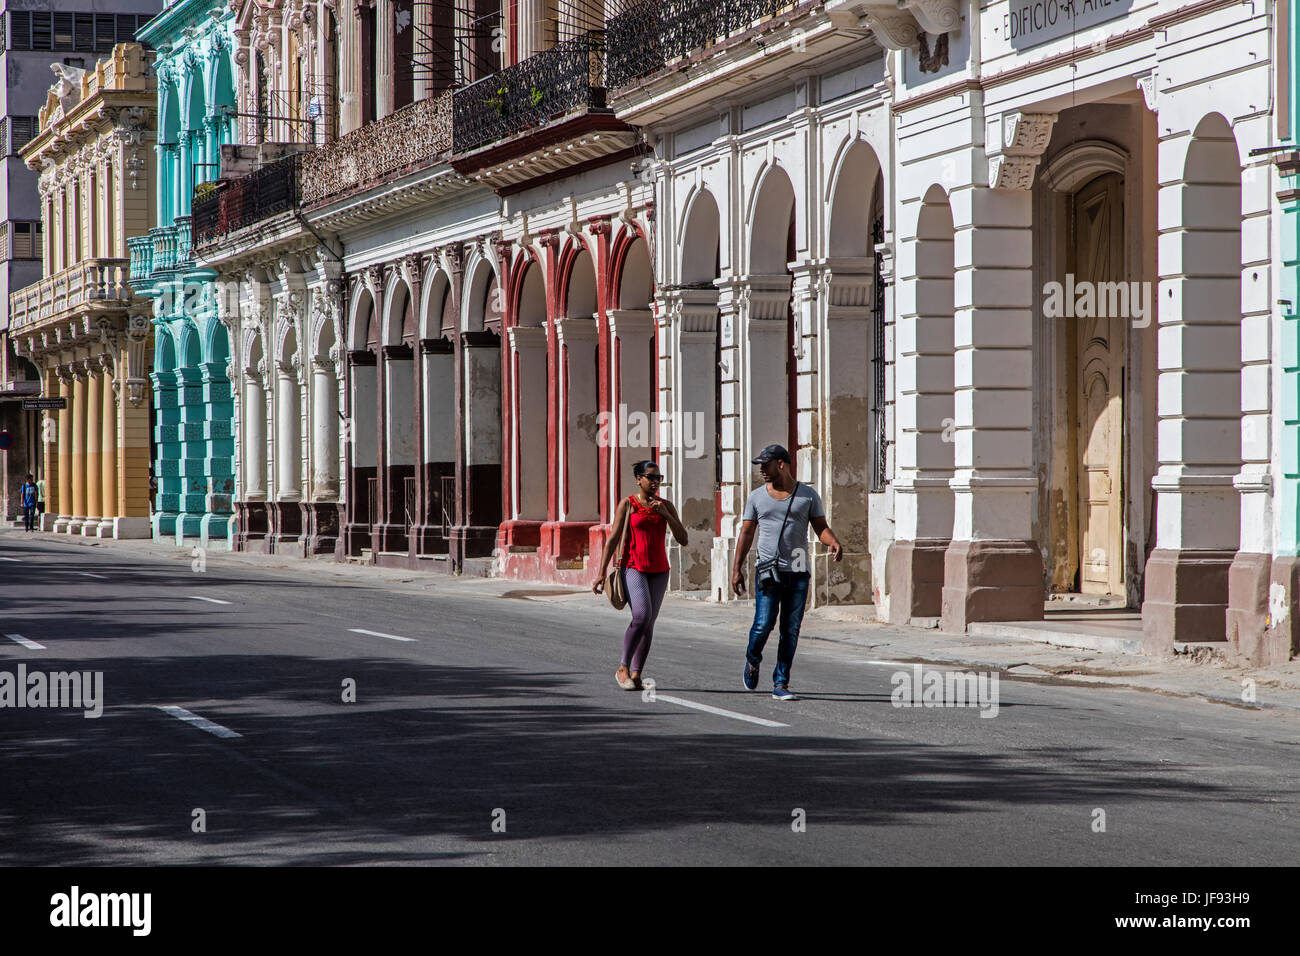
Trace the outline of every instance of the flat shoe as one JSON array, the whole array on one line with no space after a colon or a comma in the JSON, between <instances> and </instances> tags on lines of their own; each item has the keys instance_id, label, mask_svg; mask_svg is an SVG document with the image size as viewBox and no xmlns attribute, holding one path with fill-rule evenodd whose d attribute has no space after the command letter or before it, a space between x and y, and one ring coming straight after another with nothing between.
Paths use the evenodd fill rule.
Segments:
<instances>
[{"instance_id":1,"label":"flat shoe","mask_svg":"<svg viewBox=\"0 0 1300 956\"><path fill-rule=\"evenodd\" d=\"M627 679L619 678L616 673L616 682L622 689L631 691L638 689L636 683L630 678Z\"/></svg>"}]
</instances>

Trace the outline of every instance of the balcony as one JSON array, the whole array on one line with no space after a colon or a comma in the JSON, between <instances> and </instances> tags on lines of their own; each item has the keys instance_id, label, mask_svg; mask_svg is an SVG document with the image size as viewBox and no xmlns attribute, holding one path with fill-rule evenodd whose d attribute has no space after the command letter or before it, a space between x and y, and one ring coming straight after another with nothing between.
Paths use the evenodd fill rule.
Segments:
<instances>
[{"instance_id":1,"label":"balcony","mask_svg":"<svg viewBox=\"0 0 1300 956\"><path fill-rule=\"evenodd\" d=\"M452 147L452 93L448 91L431 98L415 102L301 157L301 203L309 206L402 176L417 169L446 161Z\"/></svg>"},{"instance_id":2,"label":"balcony","mask_svg":"<svg viewBox=\"0 0 1300 956\"><path fill-rule=\"evenodd\" d=\"M131 299L131 291L127 283L130 261L125 259L91 259L55 274L10 295L10 333L16 334L81 307L122 307Z\"/></svg>"},{"instance_id":3,"label":"balcony","mask_svg":"<svg viewBox=\"0 0 1300 956\"><path fill-rule=\"evenodd\" d=\"M496 74L455 91L453 102L453 167L497 188L514 185L632 148L636 134L606 108L604 72L605 32L592 30L585 35L567 39Z\"/></svg>"},{"instance_id":4,"label":"balcony","mask_svg":"<svg viewBox=\"0 0 1300 956\"><path fill-rule=\"evenodd\" d=\"M193 247L201 247L217 241L227 235L277 215L298 208L303 153L295 153L270 163L243 176L218 182L210 193L195 198L191 206L192 217L184 223L187 230L192 227Z\"/></svg>"},{"instance_id":5,"label":"balcony","mask_svg":"<svg viewBox=\"0 0 1300 956\"><path fill-rule=\"evenodd\" d=\"M621 120L640 127L678 121L693 113L700 117L731 98L761 97L788 85L793 74L834 67L848 56L859 62L876 58L885 44L875 31L873 17L882 16L891 24L905 17L915 27L911 14L899 9L906 3L955 4L954 0L686 0L642 0L612 19L607 26L607 71L612 106Z\"/></svg>"},{"instance_id":6,"label":"balcony","mask_svg":"<svg viewBox=\"0 0 1300 956\"><path fill-rule=\"evenodd\" d=\"M611 20L607 27L609 87L615 89L656 72L675 60L714 45L719 41L742 32L796 4L789 0L644 0Z\"/></svg>"}]
</instances>

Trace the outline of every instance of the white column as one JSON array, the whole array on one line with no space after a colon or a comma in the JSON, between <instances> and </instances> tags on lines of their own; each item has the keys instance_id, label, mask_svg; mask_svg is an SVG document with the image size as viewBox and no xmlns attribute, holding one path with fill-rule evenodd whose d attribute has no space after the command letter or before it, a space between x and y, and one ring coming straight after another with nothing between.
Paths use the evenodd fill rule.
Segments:
<instances>
[{"instance_id":1,"label":"white column","mask_svg":"<svg viewBox=\"0 0 1300 956\"><path fill-rule=\"evenodd\" d=\"M312 500L337 500L339 491L338 416L337 410L338 389L335 377L335 364L332 359L317 357L312 362L313 380L312 410L313 414L313 467Z\"/></svg>"},{"instance_id":2,"label":"white column","mask_svg":"<svg viewBox=\"0 0 1300 956\"><path fill-rule=\"evenodd\" d=\"M302 498L301 477L302 460L300 438L300 404L298 374L298 368L293 362L278 362L277 367L278 374L276 388L277 430L275 451L277 468L276 499L282 501L296 501Z\"/></svg>"},{"instance_id":3,"label":"white column","mask_svg":"<svg viewBox=\"0 0 1300 956\"><path fill-rule=\"evenodd\" d=\"M265 395L262 375L256 370L247 369L244 376L243 415L243 463L244 500L261 501L266 499L266 437L265 432L266 418Z\"/></svg>"}]
</instances>

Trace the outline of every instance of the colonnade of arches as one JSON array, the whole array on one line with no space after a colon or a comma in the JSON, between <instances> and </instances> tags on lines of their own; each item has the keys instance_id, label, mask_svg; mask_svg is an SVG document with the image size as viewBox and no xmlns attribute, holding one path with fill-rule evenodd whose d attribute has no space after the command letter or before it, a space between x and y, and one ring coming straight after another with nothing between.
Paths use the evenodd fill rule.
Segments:
<instances>
[{"instance_id":1,"label":"colonnade of arches","mask_svg":"<svg viewBox=\"0 0 1300 956\"><path fill-rule=\"evenodd\" d=\"M816 579L816 601L870 602L872 592L868 510L874 469L885 453L885 402L872 399L886 372L882 353L885 313L876 246L884 230L887 197L879 159L865 139L842 142L822 181L811 187L777 160L744 179L738 208L727 200L727 183L704 178L685 200L672 235L675 282L660 292L660 307L670 318L660 345L661 411L671 414L679 440L662 450L667 489L682 510L690 543L673 551L677 587L713 589L717 598L728 599L731 556L746 498L758 481L751 459L762 447L775 442L789 449L799 478L816 486L849 559L838 568L815 556L809 566Z\"/></svg>"},{"instance_id":2,"label":"colonnade of arches","mask_svg":"<svg viewBox=\"0 0 1300 956\"><path fill-rule=\"evenodd\" d=\"M376 270L356 280L349 302L347 418L350 426L345 547L349 555L371 550L382 563L418 563L424 560L447 560L456 564L491 554L502 512L501 299L494 267L489 260L475 255L468 262L410 259Z\"/></svg>"},{"instance_id":3,"label":"colonnade of arches","mask_svg":"<svg viewBox=\"0 0 1300 956\"><path fill-rule=\"evenodd\" d=\"M506 509L501 535L504 572L516 576L582 576L584 564L599 561L617 500L632 489L631 464L654 456L661 439L656 397L654 293L649 247L639 224L611 229L600 223L585 237L546 234L535 247L516 251L508 269L504 379L506 472L503 499Z\"/></svg>"},{"instance_id":4,"label":"colonnade of arches","mask_svg":"<svg viewBox=\"0 0 1300 956\"><path fill-rule=\"evenodd\" d=\"M156 326L155 338L153 384L154 434L153 468L157 489L152 519L154 536L227 540L234 493L233 403L227 369L230 359L229 339L224 327L211 314L200 314L192 320Z\"/></svg>"},{"instance_id":5,"label":"colonnade of arches","mask_svg":"<svg viewBox=\"0 0 1300 956\"><path fill-rule=\"evenodd\" d=\"M260 545L267 551L309 554L337 554L342 511L340 469L341 452L340 371L338 340L332 318L327 313L313 315L302 325L307 347L299 339L299 324L283 317L277 324L273 341L267 342L261 329L249 328L242 363L242 390L240 398L241 450L240 547L250 548Z\"/></svg>"}]
</instances>

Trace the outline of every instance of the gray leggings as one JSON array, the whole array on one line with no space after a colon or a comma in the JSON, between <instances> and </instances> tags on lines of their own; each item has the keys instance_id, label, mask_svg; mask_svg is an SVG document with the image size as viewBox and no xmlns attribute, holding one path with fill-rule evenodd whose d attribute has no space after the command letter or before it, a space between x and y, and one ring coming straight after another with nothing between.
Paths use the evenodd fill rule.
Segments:
<instances>
[{"instance_id":1,"label":"gray leggings","mask_svg":"<svg viewBox=\"0 0 1300 956\"><path fill-rule=\"evenodd\" d=\"M669 572L645 573L629 568L625 570L626 589L632 620L625 634L622 665L639 674L643 668L651 645L654 625L668 584Z\"/></svg>"}]
</instances>

